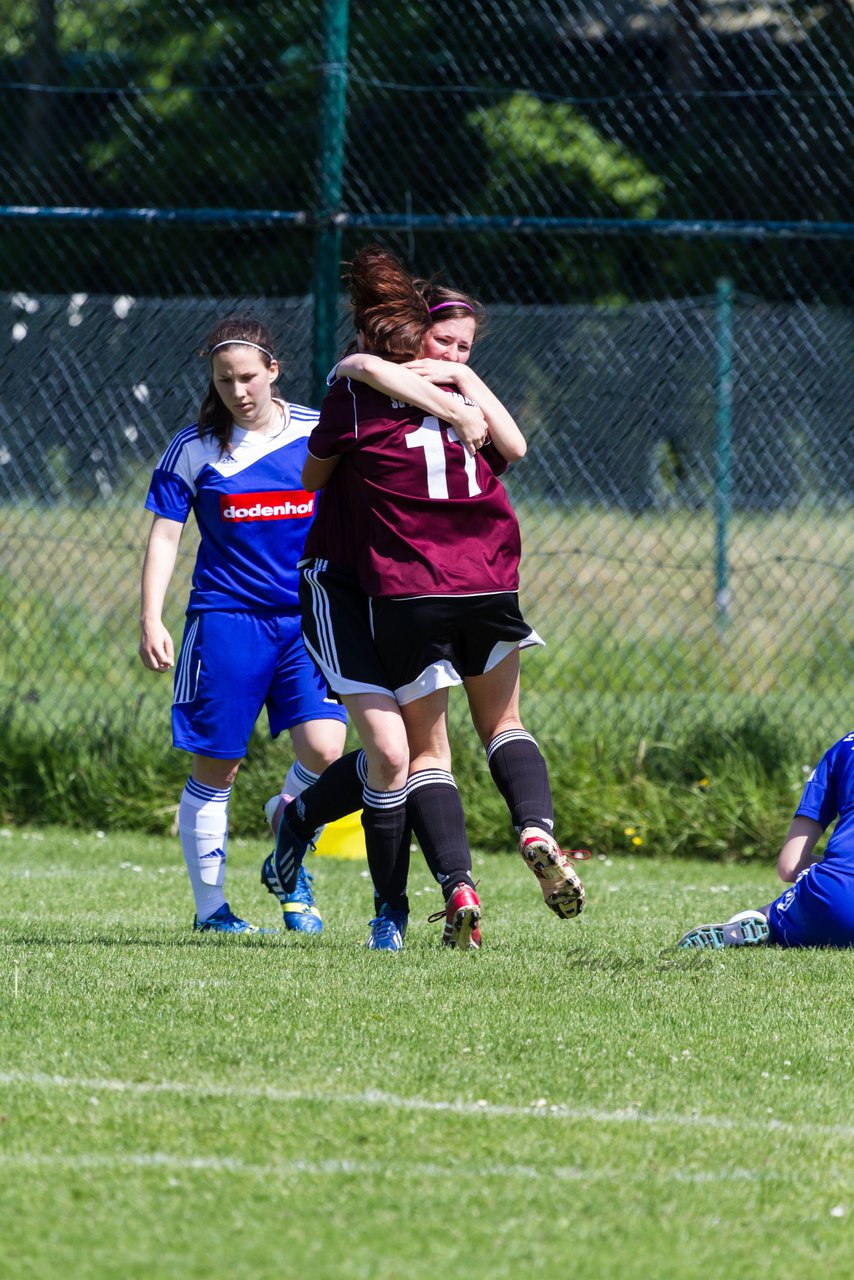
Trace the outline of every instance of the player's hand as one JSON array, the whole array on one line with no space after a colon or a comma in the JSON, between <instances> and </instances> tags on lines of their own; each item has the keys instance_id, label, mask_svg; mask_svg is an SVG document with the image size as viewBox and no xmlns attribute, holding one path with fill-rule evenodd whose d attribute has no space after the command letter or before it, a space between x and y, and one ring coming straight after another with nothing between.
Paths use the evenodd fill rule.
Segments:
<instances>
[{"instance_id":1,"label":"player's hand","mask_svg":"<svg viewBox=\"0 0 854 1280\"><path fill-rule=\"evenodd\" d=\"M481 411L477 406L459 403L457 407L457 413L458 419L454 426L455 433L468 452L473 455L484 445L488 437L488 429L486 421Z\"/></svg>"},{"instance_id":2,"label":"player's hand","mask_svg":"<svg viewBox=\"0 0 854 1280\"><path fill-rule=\"evenodd\" d=\"M172 668L174 664L174 645L170 634L163 624L151 621L143 621L139 649L140 658L146 668L159 672L164 672Z\"/></svg>"},{"instance_id":3,"label":"player's hand","mask_svg":"<svg viewBox=\"0 0 854 1280\"><path fill-rule=\"evenodd\" d=\"M466 367L456 362L441 360L422 358L405 363L404 367L433 383L439 385L459 385L461 372Z\"/></svg>"}]
</instances>

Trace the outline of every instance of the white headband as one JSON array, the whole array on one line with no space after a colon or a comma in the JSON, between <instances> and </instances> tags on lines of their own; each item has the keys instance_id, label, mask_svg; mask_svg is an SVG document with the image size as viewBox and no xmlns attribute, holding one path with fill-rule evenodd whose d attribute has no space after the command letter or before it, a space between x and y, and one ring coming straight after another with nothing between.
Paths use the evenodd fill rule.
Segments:
<instances>
[{"instance_id":1,"label":"white headband","mask_svg":"<svg viewBox=\"0 0 854 1280\"><path fill-rule=\"evenodd\" d=\"M215 351L222 347L234 345L244 345L259 350L271 360L275 359L273 354L261 345L248 340L236 339L229 339L224 341L219 342L209 349L208 354L211 357Z\"/></svg>"}]
</instances>

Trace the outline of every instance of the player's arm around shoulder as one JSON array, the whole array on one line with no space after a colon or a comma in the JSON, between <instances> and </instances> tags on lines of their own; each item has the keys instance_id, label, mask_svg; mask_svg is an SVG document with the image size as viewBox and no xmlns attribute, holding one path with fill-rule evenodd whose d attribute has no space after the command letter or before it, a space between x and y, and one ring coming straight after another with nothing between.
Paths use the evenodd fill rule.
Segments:
<instances>
[{"instance_id":1,"label":"player's arm around shoulder","mask_svg":"<svg viewBox=\"0 0 854 1280\"><path fill-rule=\"evenodd\" d=\"M368 353L355 353L344 358L338 365L338 374L363 383L391 398L402 402L451 425L462 442L472 454L483 443L487 432L487 424L479 407L473 404L467 405L457 397L450 396L431 380L424 378L407 367ZM434 380L451 386L455 381L452 376ZM445 369L452 369L449 362Z\"/></svg>"},{"instance_id":2,"label":"player's arm around shoulder","mask_svg":"<svg viewBox=\"0 0 854 1280\"><path fill-rule=\"evenodd\" d=\"M417 395L419 391L419 380L407 371L404 365L397 364L380 356L363 352L354 352L344 357L338 364L336 371L338 379L347 378L364 384L388 396L399 399L407 399L406 393L410 392Z\"/></svg>"}]
</instances>

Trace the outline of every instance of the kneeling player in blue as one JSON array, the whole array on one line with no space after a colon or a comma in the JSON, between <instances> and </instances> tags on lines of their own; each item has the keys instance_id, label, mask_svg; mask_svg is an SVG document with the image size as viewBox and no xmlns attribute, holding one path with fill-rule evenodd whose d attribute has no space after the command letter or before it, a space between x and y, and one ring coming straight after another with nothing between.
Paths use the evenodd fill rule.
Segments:
<instances>
[{"instance_id":1,"label":"kneeling player in blue","mask_svg":"<svg viewBox=\"0 0 854 1280\"><path fill-rule=\"evenodd\" d=\"M792 886L762 909L739 912L724 923L698 926L686 933L677 945L688 948L775 944L788 947L854 947L854 732L835 743L824 755L808 781L777 860L779 878ZM813 852L822 834L833 821L837 820L822 857Z\"/></svg>"},{"instance_id":2,"label":"kneeling player in blue","mask_svg":"<svg viewBox=\"0 0 854 1280\"><path fill-rule=\"evenodd\" d=\"M230 792L258 717L266 705L271 736L288 729L296 758L281 790L295 797L342 754L347 715L329 691L302 641L297 566L315 510L315 495L305 492L299 477L307 455L307 440L319 413L272 396L279 370L268 329L252 317L227 317L213 328L204 351L211 379L196 422L175 435L154 471L145 506L154 514L143 567L140 657L147 668L164 673L175 665L173 642L161 615L186 519L194 512L200 536L181 650L175 671L172 716L173 745L192 754L191 772L179 802L179 835L195 899L197 931L246 934L259 931L231 911L224 892ZM264 882L281 903L286 928L317 933L324 926L313 899L312 878L303 870L287 894L278 883Z\"/></svg>"}]
</instances>

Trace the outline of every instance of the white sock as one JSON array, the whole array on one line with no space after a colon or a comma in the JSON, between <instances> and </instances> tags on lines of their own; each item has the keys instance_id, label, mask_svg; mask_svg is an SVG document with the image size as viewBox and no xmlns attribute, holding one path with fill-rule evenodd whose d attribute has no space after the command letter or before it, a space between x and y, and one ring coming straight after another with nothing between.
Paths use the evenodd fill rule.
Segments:
<instances>
[{"instance_id":1,"label":"white sock","mask_svg":"<svg viewBox=\"0 0 854 1280\"><path fill-rule=\"evenodd\" d=\"M318 780L319 774L310 771L296 760L291 766L286 776L282 789L282 794L286 794L292 797L296 797L310 785Z\"/></svg>"},{"instance_id":2,"label":"white sock","mask_svg":"<svg viewBox=\"0 0 854 1280\"><path fill-rule=\"evenodd\" d=\"M195 900L197 914L200 921L206 920L225 904L224 887L228 822L228 810L231 788L219 790L188 777L179 805L178 821L181 844Z\"/></svg>"},{"instance_id":3,"label":"white sock","mask_svg":"<svg viewBox=\"0 0 854 1280\"><path fill-rule=\"evenodd\" d=\"M320 775L306 768L299 761L295 761L290 768L286 776L281 792L295 798L310 785L318 780ZM313 833L312 842L316 843L326 826L322 826Z\"/></svg>"}]
</instances>

